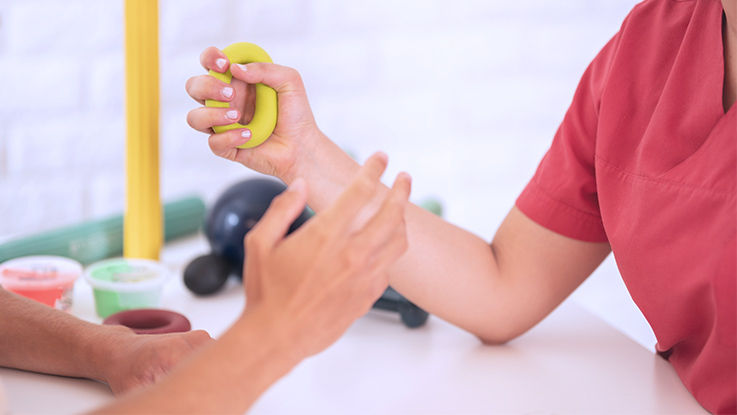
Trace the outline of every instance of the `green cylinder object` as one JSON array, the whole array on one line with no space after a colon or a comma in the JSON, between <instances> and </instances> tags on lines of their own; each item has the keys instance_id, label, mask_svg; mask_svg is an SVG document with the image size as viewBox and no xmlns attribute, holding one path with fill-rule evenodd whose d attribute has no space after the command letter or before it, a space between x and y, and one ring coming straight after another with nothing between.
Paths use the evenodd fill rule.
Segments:
<instances>
[{"instance_id":1,"label":"green cylinder object","mask_svg":"<svg viewBox=\"0 0 737 415\"><path fill-rule=\"evenodd\" d=\"M438 199L434 198L427 198L419 203L419 206L431 212L438 216L442 217L444 211L442 202Z\"/></svg>"},{"instance_id":2,"label":"green cylinder object","mask_svg":"<svg viewBox=\"0 0 737 415\"><path fill-rule=\"evenodd\" d=\"M0 262L18 257L30 255L51 255L67 257L86 265L106 258L123 255L123 215L117 215L110 217L81 223L12 240L0 245ZM201 198L192 196L180 199L164 204L163 210L164 220L164 239L168 241L198 232L204 222L205 204Z\"/></svg>"}]
</instances>

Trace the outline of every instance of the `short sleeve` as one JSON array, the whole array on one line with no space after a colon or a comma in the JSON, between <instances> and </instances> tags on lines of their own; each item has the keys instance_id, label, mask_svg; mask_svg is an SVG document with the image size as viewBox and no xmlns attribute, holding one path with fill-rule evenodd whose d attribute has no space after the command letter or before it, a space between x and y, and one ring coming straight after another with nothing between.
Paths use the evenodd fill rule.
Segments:
<instances>
[{"instance_id":1,"label":"short sleeve","mask_svg":"<svg viewBox=\"0 0 737 415\"><path fill-rule=\"evenodd\" d=\"M516 206L530 219L552 231L571 238L593 242L606 242L607 238L600 214L597 192L595 169L595 155L598 112L601 94L618 44L619 33L608 42L591 63L580 80L572 102L555 136L551 146L540 163L533 177L516 201Z\"/></svg>"}]
</instances>

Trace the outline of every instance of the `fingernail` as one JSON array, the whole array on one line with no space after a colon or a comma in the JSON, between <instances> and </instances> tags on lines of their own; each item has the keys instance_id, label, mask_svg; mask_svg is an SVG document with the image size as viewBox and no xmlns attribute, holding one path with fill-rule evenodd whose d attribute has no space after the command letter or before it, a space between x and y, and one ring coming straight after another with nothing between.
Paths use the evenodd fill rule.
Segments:
<instances>
[{"instance_id":1,"label":"fingernail","mask_svg":"<svg viewBox=\"0 0 737 415\"><path fill-rule=\"evenodd\" d=\"M230 110L226 112L226 117L229 119L233 120L237 120L238 118L238 111L234 110Z\"/></svg>"},{"instance_id":2,"label":"fingernail","mask_svg":"<svg viewBox=\"0 0 737 415\"><path fill-rule=\"evenodd\" d=\"M301 191L305 188L305 184L306 184L304 179L300 177L293 181L289 188L292 191Z\"/></svg>"},{"instance_id":3,"label":"fingernail","mask_svg":"<svg viewBox=\"0 0 737 415\"><path fill-rule=\"evenodd\" d=\"M251 139L252 134L250 130L246 129L245 129L241 131L239 139L237 141L236 145L240 145L245 143Z\"/></svg>"},{"instance_id":4,"label":"fingernail","mask_svg":"<svg viewBox=\"0 0 737 415\"><path fill-rule=\"evenodd\" d=\"M226 98L230 98L233 94L233 88L231 87L224 87L222 90L222 95L226 97Z\"/></svg>"},{"instance_id":5,"label":"fingernail","mask_svg":"<svg viewBox=\"0 0 737 415\"><path fill-rule=\"evenodd\" d=\"M247 65L245 64L238 64L237 66L243 71L247 71L248 69L247 70Z\"/></svg>"},{"instance_id":6,"label":"fingernail","mask_svg":"<svg viewBox=\"0 0 737 415\"><path fill-rule=\"evenodd\" d=\"M227 60L223 58L220 58L216 59L216 65L219 69L223 69L227 63Z\"/></svg>"}]
</instances>

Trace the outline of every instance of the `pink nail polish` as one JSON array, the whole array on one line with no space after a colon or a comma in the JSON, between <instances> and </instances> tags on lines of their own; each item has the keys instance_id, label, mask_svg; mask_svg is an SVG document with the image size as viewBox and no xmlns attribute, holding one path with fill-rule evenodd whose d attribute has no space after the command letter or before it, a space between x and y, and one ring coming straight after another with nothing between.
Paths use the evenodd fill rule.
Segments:
<instances>
[{"instance_id":1,"label":"pink nail polish","mask_svg":"<svg viewBox=\"0 0 737 415\"><path fill-rule=\"evenodd\" d=\"M226 117L229 119L234 120L238 119L238 112L235 110L230 110L226 112Z\"/></svg>"},{"instance_id":2,"label":"pink nail polish","mask_svg":"<svg viewBox=\"0 0 737 415\"><path fill-rule=\"evenodd\" d=\"M247 142L251 139L251 135L252 135L251 131L247 129L243 129L245 130L242 130L238 139L237 140L236 145L241 145Z\"/></svg>"}]
</instances>

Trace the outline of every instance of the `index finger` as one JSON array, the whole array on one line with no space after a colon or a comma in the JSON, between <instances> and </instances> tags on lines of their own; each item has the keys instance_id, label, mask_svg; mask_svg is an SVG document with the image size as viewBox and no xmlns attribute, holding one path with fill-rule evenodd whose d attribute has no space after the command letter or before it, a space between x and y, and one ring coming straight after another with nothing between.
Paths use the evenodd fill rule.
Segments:
<instances>
[{"instance_id":1,"label":"index finger","mask_svg":"<svg viewBox=\"0 0 737 415\"><path fill-rule=\"evenodd\" d=\"M200 56L200 62L203 67L207 70L213 70L217 72L223 73L227 71L229 67L229 61L225 54L220 50L216 47L210 46L203 51Z\"/></svg>"},{"instance_id":2,"label":"index finger","mask_svg":"<svg viewBox=\"0 0 737 415\"><path fill-rule=\"evenodd\" d=\"M394 184L389 192L386 196L380 209L363 227L356 235L354 239L355 243L367 250L370 254L374 254L383 250L390 246L389 241L398 233L403 236L406 232L404 221L405 209L411 190L411 177L406 173L402 172L396 178Z\"/></svg>"},{"instance_id":3,"label":"index finger","mask_svg":"<svg viewBox=\"0 0 737 415\"><path fill-rule=\"evenodd\" d=\"M349 187L340 195L335 203L330 208L326 210L323 216L327 220L332 222L335 230L342 233L352 224L360 210L369 204L374 198L379 187L379 181L386 168L388 160L386 154L379 152L371 156L364 164Z\"/></svg>"}]
</instances>

